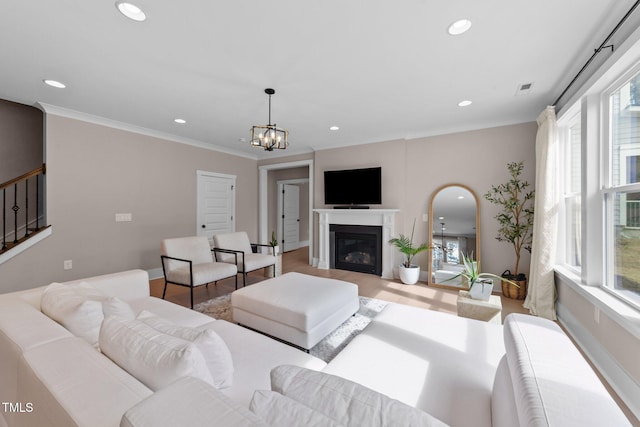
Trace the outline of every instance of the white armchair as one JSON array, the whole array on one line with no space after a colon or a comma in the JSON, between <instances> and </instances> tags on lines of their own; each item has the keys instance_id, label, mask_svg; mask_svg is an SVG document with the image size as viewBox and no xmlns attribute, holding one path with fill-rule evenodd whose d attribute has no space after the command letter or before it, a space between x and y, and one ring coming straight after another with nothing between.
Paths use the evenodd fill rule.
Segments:
<instances>
[{"instance_id":1,"label":"white armchair","mask_svg":"<svg viewBox=\"0 0 640 427\"><path fill-rule=\"evenodd\" d=\"M276 261L274 249L272 247L272 255L259 253L254 253L252 247L265 247L270 248L271 246L263 244L256 244L250 243L248 236L246 232L234 232L217 234L213 236L214 244L214 253L217 261L235 264L238 270L243 276L243 286L246 286L246 274L252 271L275 265Z\"/></svg>"},{"instance_id":2,"label":"white armchair","mask_svg":"<svg viewBox=\"0 0 640 427\"><path fill-rule=\"evenodd\" d=\"M193 236L180 238L164 239L161 243L161 257L165 283L162 297L164 300L168 283L190 287L191 308L193 308L193 288L199 286L208 284L229 277L235 277L235 286L237 290L237 267L229 263L218 262L214 261L208 239L204 237Z\"/></svg>"}]
</instances>

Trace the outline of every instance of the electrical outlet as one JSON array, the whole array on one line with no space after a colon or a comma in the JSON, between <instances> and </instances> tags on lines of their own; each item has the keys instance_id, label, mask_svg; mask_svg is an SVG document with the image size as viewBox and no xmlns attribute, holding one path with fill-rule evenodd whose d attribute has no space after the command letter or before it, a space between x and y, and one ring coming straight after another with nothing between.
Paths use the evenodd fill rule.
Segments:
<instances>
[{"instance_id":1,"label":"electrical outlet","mask_svg":"<svg viewBox=\"0 0 640 427\"><path fill-rule=\"evenodd\" d=\"M115 221L118 222L128 222L132 221L132 214L130 213L116 213L115 216Z\"/></svg>"},{"instance_id":2,"label":"electrical outlet","mask_svg":"<svg viewBox=\"0 0 640 427\"><path fill-rule=\"evenodd\" d=\"M423 222L427 222L429 221L429 217L428 214L424 213L426 214L423 214L422 218Z\"/></svg>"},{"instance_id":3,"label":"electrical outlet","mask_svg":"<svg viewBox=\"0 0 640 427\"><path fill-rule=\"evenodd\" d=\"M596 307L594 307L594 319L596 324L599 324L600 322L600 310Z\"/></svg>"},{"instance_id":4,"label":"electrical outlet","mask_svg":"<svg viewBox=\"0 0 640 427\"><path fill-rule=\"evenodd\" d=\"M72 260L64 260L63 265L64 270L71 270L72 268Z\"/></svg>"}]
</instances>

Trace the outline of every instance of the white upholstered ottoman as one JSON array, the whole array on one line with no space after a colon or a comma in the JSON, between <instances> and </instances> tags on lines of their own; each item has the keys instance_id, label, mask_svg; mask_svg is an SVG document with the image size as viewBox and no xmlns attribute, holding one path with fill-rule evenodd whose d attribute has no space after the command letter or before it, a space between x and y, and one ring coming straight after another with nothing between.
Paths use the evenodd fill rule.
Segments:
<instances>
[{"instance_id":1,"label":"white upholstered ottoman","mask_svg":"<svg viewBox=\"0 0 640 427\"><path fill-rule=\"evenodd\" d=\"M307 350L311 348L351 316L359 310L358 288L355 284L339 280L318 277L292 272L233 291L231 298L234 322L267 334Z\"/></svg>"}]
</instances>

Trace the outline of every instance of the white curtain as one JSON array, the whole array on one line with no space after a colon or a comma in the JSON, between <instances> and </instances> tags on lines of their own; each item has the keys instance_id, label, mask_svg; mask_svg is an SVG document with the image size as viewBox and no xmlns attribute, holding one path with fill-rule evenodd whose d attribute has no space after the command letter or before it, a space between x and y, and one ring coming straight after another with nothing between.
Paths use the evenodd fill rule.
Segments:
<instances>
[{"instance_id":1,"label":"white curtain","mask_svg":"<svg viewBox=\"0 0 640 427\"><path fill-rule=\"evenodd\" d=\"M558 160L557 125L554 107L549 106L538 116L538 130L536 138L536 167L533 234L530 274L529 280L528 293L523 306L528 308L531 314L550 319L556 320L555 304L556 292L553 269L556 257L558 214L557 182L559 181Z\"/></svg>"}]
</instances>

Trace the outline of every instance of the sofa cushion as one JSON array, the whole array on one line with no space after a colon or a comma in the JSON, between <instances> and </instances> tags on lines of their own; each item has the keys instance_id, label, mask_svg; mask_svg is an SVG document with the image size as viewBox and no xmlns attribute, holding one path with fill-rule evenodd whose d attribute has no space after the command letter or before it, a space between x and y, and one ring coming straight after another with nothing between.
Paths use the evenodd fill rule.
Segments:
<instances>
[{"instance_id":1,"label":"sofa cushion","mask_svg":"<svg viewBox=\"0 0 640 427\"><path fill-rule=\"evenodd\" d=\"M198 312L160 298L154 297L148 297L127 301L137 315L145 310L150 312L157 316L182 326L197 327L214 322L216 319Z\"/></svg>"},{"instance_id":2,"label":"sofa cushion","mask_svg":"<svg viewBox=\"0 0 640 427\"><path fill-rule=\"evenodd\" d=\"M130 305L126 302L116 297L110 297L102 302L103 313L105 318L109 316L117 316L129 320L134 319L135 315Z\"/></svg>"},{"instance_id":3,"label":"sofa cushion","mask_svg":"<svg viewBox=\"0 0 640 427\"><path fill-rule=\"evenodd\" d=\"M98 347L98 336L103 317L102 303L108 296L84 282L72 285L53 283L46 287L42 294L41 305L42 312L59 323L75 335L84 339L96 348Z\"/></svg>"},{"instance_id":4,"label":"sofa cushion","mask_svg":"<svg viewBox=\"0 0 640 427\"><path fill-rule=\"evenodd\" d=\"M226 395L247 408L256 390L271 388L270 377L270 371L277 366L283 364L291 364L319 370L326 366L325 362L300 350L238 325L222 320L215 320L202 328L213 329L226 343L231 353L234 366L234 379L232 387L220 390Z\"/></svg>"},{"instance_id":5,"label":"sofa cushion","mask_svg":"<svg viewBox=\"0 0 640 427\"><path fill-rule=\"evenodd\" d=\"M517 406L514 395L513 385L506 355L501 360L498 366L495 377L491 401L492 427L510 427L519 425Z\"/></svg>"},{"instance_id":6,"label":"sofa cushion","mask_svg":"<svg viewBox=\"0 0 640 427\"><path fill-rule=\"evenodd\" d=\"M213 385L217 388L225 388L231 386L233 379L233 374L234 370L231 355L226 344L219 335L212 330L208 329L197 329L176 325L147 311L143 311L137 318L157 331L194 343L193 344L201 351L213 380Z\"/></svg>"},{"instance_id":7,"label":"sofa cushion","mask_svg":"<svg viewBox=\"0 0 640 427\"><path fill-rule=\"evenodd\" d=\"M504 337L507 357L519 420L521 426L560 426L564 427L592 425L597 426L624 426L630 424L592 369L568 337L557 324L549 320L521 314L510 314L504 321Z\"/></svg>"},{"instance_id":8,"label":"sofa cushion","mask_svg":"<svg viewBox=\"0 0 640 427\"><path fill-rule=\"evenodd\" d=\"M122 368L155 391L185 376L192 376L200 378L212 385L213 380L202 354L195 344L157 331L143 322L136 320L127 320L112 316L105 319L100 330L99 341L102 352Z\"/></svg>"},{"instance_id":9,"label":"sofa cushion","mask_svg":"<svg viewBox=\"0 0 640 427\"><path fill-rule=\"evenodd\" d=\"M476 427L491 427L491 399L496 369L505 351L504 347L502 326L456 316L451 314L393 303L389 303L358 336L330 362L324 372L346 378L424 411L451 425L472 425Z\"/></svg>"},{"instance_id":10,"label":"sofa cushion","mask_svg":"<svg viewBox=\"0 0 640 427\"><path fill-rule=\"evenodd\" d=\"M413 425L428 426L442 426L447 425L427 413L381 394L356 383L343 378L291 365L281 365L272 370L271 375L272 390L278 392L322 413L340 424L347 426L409 426Z\"/></svg>"},{"instance_id":11,"label":"sofa cushion","mask_svg":"<svg viewBox=\"0 0 640 427\"><path fill-rule=\"evenodd\" d=\"M30 402L33 406L32 413L14 413L9 425L22 426L117 426L124 412L143 399L152 394L151 390L80 338L71 336L37 346L25 351L20 359L18 369L19 380L15 402Z\"/></svg>"},{"instance_id":12,"label":"sofa cushion","mask_svg":"<svg viewBox=\"0 0 640 427\"><path fill-rule=\"evenodd\" d=\"M120 423L120 427L172 427L181 426L196 427L223 426L246 427L269 427L266 423L243 406L233 401L208 384L196 378L185 377L160 390L148 398L135 405L124 414Z\"/></svg>"},{"instance_id":13,"label":"sofa cushion","mask_svg":"<svg viewBox=\"0 0 640 427\"><path fill-rule=\"evenodd\" d=\"M249 408L255 414L272 426L297 426L338 427L341 425L321 413L312 409L305 405L276 392L267 390L259 390L255 392Z\"/></svg>"}]
</instances>

